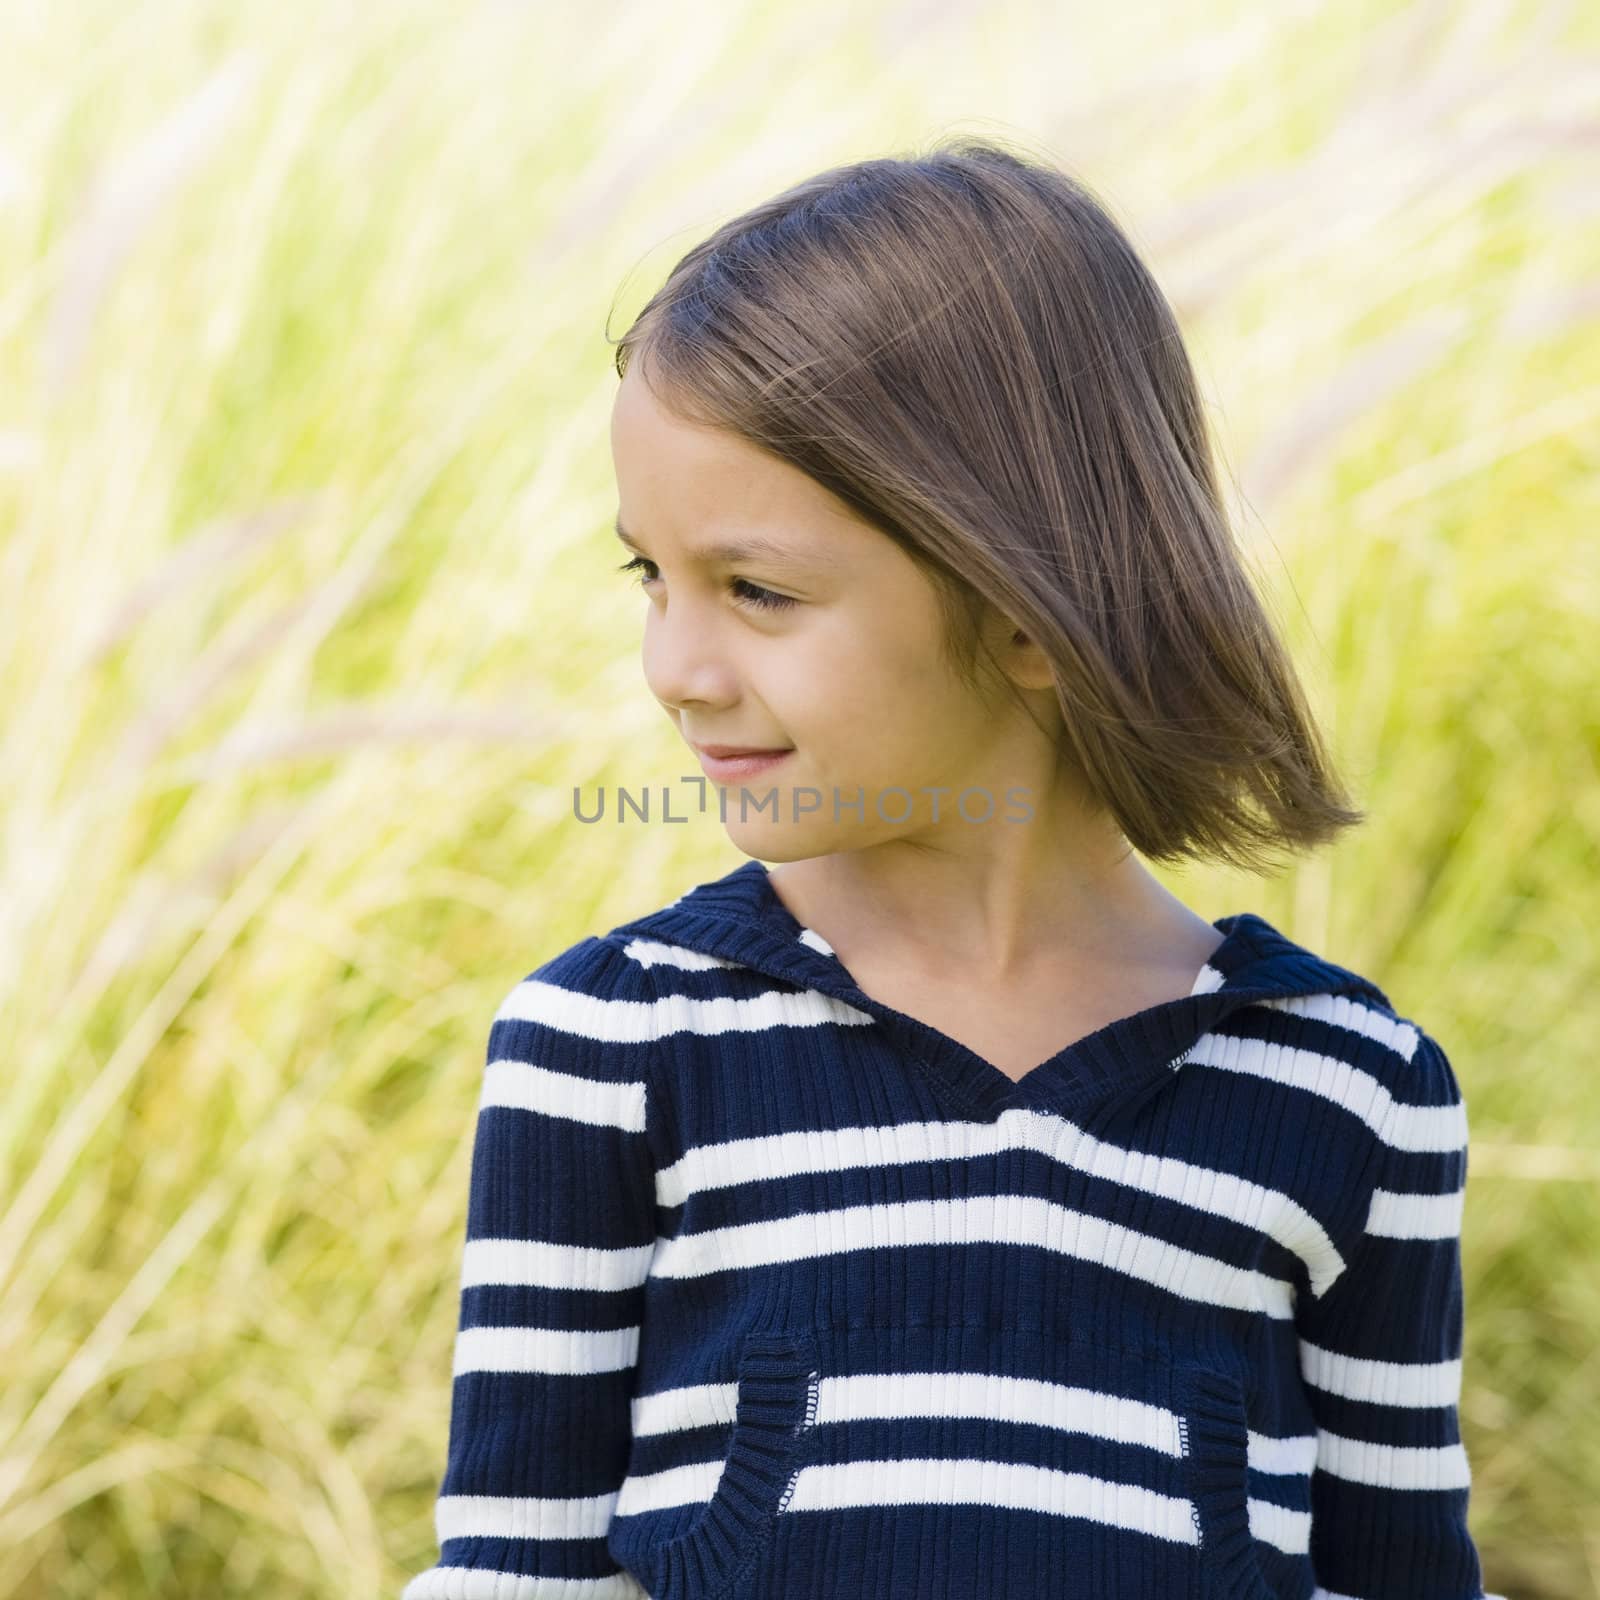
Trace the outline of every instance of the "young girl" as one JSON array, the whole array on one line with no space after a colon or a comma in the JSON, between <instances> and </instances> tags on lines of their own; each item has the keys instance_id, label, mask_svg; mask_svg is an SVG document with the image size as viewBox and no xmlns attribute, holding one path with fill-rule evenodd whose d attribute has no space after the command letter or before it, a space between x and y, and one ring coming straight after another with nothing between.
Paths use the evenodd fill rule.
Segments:
<instances>
[{"instance_id":1,"label":"young girl","mask_svg":"<svg viewBox=\"0 0 1600 1600\"><path fill-rule=\"evenodd\" d=\"M557 953L511 991L492 1023L471 1177L448 1459L436 1510L441 1562L409 1582L404 1600L1309 1600L1478 1600L1483 1591L1458 1424L1463 1320L1459 1233L1467 1159L1466 1104L1441 1046L1368 982L1244 911L1208 923L1161 886L1139 861L1213 857L1250 868L1361 822L1331 773L1294 674L1230 541L1195 383L1171 309L1121 231L1079 183L989 142L963 139L914 159L867 160L815 176L727 224L682 260L620 344L612 434L622 539L647 596L644 676L710 781L693 788L749 860L658 910Z\"/></svg>"}]
</instances>

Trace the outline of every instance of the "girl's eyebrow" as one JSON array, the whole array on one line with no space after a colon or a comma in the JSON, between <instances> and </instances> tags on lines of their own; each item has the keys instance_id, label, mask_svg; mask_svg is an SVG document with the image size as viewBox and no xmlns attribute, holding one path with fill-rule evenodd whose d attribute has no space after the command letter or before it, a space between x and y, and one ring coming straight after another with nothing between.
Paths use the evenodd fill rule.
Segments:
<instances>
[{"instance_id":1,"label":"girl's eyebrow","mask_svg":"<svg viewBox=\"0 0 1600 1600\"><path fill-rule=\"evenodd\" d=\"M706 565L731 564L746 560L759 560L768 564L803 571L832 566L833 562L826 557L799 554L774 541L757 535L737 540L714 542L689 550L690 558ZM621 542L637 554L643 554L641 548L623 526L619 515L615 522L614 531Z\"/></svg>"}]
</instances>

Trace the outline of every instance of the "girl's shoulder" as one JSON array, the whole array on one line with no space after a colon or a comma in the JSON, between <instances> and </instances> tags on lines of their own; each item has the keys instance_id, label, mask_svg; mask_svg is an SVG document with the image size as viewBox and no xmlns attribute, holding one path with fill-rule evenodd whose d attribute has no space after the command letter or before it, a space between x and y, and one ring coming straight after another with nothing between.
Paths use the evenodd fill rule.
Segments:
<instances>
[{"instance_id":1,"label":"girl's shoulder","mask_svg":"<svg viewBox=\"0 0 1600 1600\"><path fill-rule=\"evenodd\" d=\"M588 934L546 957L519 979L519 983L532 982L557 983L576 988L586 988L617 976L622 964L619 951L609 934Z\"/></svg>"}]
</instances>

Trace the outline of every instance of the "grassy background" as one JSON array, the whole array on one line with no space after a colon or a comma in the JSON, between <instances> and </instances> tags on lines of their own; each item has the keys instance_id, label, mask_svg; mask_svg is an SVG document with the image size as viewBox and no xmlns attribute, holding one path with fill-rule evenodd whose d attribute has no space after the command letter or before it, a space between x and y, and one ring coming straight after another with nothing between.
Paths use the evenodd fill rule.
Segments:
<instances>
[{"instance_id":1,"label":"grassy background","mask_svg":"<svg viewBox=\"0 0 1600 1600\"><path fill-rule=\"evenodd\" d=\"M821 165L976 130L1050 150L1111 203L1179 307L1210 403L1245 542L1370 825L1269 882L1200 870L1163 878L1208 918L1248 908L1376 982L1445 1044L1470 1105L1464 1427L1487 1584L1517 1600L1600 1595L1600 1090L1592 1070L1600 1020L1597 458L1600 448L1600 13L1574 5L1346 0L1320 6L1145 0L1103 10L1032 3L707 5L96 3L10 5L0 33L0 403L0 1047L11 1070L0 1141L0 1596L369 1600L433 1562L471 1137L489 1016L508 986L550 954L738 863L712 815L680 828L576 824L573 786L669 784L688 769L637 668L643 601L613 566L609 345L677 255L721 218Z\"/></svg>"}]
</instances>

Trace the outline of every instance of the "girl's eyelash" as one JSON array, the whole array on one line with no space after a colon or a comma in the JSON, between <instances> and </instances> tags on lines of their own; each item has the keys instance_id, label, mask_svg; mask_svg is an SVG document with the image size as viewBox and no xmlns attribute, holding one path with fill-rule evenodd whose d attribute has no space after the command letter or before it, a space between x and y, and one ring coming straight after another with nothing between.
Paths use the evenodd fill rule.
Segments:
<instances>
[{"instance_id":1,"label":"girl's eyelash","mask_svg":"<svg viewBox=\"0 0 1600 1600\"><path fill-rule=\"evenodd\" d=\"M748 604L765 609L782 609L798 604L794 599L757 586L737 577L733 582L734 587L742 591L741 597ZM616 569L620 572L640 571L640 585L648 581L643 575L643 569L655 565L641 556L635 556Z\"/></svg>"}]
</instances>

